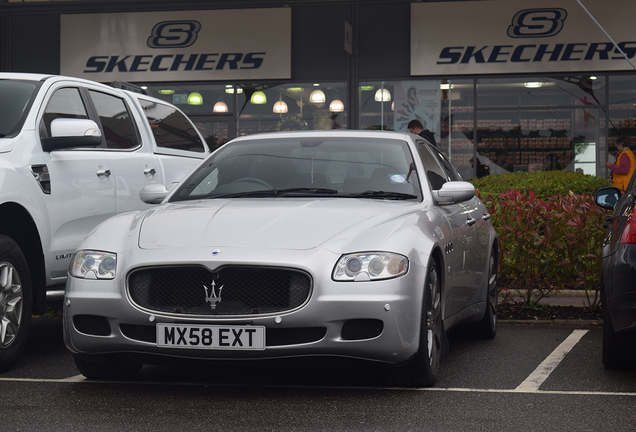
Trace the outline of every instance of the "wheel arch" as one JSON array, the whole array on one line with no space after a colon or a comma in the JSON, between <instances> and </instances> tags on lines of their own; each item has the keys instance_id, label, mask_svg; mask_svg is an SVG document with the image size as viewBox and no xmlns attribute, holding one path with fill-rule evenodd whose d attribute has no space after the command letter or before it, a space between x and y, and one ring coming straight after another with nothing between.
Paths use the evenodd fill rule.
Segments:
<instances>
[{"instance_id":1,"label":"wheel arch","mask_svg":"<svg viewBox=\"0 0 636 432\"><path fill-rule=\"evenodd\" d=\"M27 261L31 278L33 294L33 313L43 313L46 306L46 295L45 266L44 257L40 235L36 225L33 219L27 210L19 204L10 202L0 205L0 233L11 237L19 246Z\"/></svg>"}]
</instances>

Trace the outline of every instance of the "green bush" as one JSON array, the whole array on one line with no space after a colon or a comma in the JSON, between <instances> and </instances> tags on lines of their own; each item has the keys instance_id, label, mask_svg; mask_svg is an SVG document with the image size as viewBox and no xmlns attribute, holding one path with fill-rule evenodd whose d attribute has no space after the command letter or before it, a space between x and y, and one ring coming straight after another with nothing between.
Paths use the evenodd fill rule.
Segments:
<instances>
[{"instance_id":1,"label":"green bush","mask_svg":"<svg viewBox=\"0 0 636 432\"><path fill-rule=\"evenodd\" d=\"M522 295L526 305L536 304L539 300L553 291L564 289L586 289L589 308L594 309L598 306L598 290L600 286L601 264L601 245L606 232L603 226L607 212L594 204L593 193L597 188L609 185L608 181L598 177L562 171L550 172L516 173L483 178L473 182L492 216L492 221L499 238L500 252L499 273L500 287L517 290Z\"/></svg>"},{"instance_id":2,"label":"green bush","mask_svg":"<svg viewBox=\"0 0 636 432\"><path fill-rule=\"evenodd\" d=\"M498 175L492 175L471 181L483 196L493 194L497 195L511 190L515 190L522 194L528 194L532 192L542 199L546 199L551 197L568 195L570 191L576 194L592 193L600 187L611 186L610 182L600 177L581 174L568 171L541 171L537 172L521 172Z\"/></svg>"}]
</instances>

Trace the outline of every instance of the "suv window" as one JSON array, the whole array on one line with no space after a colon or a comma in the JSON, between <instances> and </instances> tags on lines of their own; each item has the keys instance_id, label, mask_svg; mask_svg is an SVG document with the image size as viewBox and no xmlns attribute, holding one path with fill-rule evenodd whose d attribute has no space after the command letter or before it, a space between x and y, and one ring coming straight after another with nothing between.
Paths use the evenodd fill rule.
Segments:
<instances>
[{"instance_id":1,"label":"suv window","mask_svg":"<svg viewBox=\"0 0 636 432\"><path fill-rule=\"evenodd\" d=\"M87 112L78 88L61 88L55 92L48 103L42 119L46 133L43 137L51 137L51 123L54 119L61 118L67 118L88 119Z\"/></svg>"},{"instance_id":2,"label":"suv window","mask_svg":"<svg viewBox=\"0 0 636 432\"><path fill-rule=\"evenodd\" d=\"M39 87L40 83L10 80L0 80L0 137L9 136L15 136L20 130Z\"/></svg>"},{"instance_id":3,"label":"suv window","mask_svg":"<svg viewBox=\"0 0 636 432\"><path fill-rule=\"evenodd\" d=\"M114 149L128 149L137 147L139 143L131 116L123 99L101 92L89 90L92 99L96 109L102 126L107 148Z\"/></svg>"},{"instance_id":4,"label":"suv window","mask_svg":"<svg viewBox=\"0 0 636 432\"><path fill-rule=\"evenodd\" d=\"M205 148L192 124L188 120L182 113L171 106L147 100L139 99L145 115L150 124L156 142L159 147L190 151L199 152L204 152Z\"/></svg>"}]
</instances>

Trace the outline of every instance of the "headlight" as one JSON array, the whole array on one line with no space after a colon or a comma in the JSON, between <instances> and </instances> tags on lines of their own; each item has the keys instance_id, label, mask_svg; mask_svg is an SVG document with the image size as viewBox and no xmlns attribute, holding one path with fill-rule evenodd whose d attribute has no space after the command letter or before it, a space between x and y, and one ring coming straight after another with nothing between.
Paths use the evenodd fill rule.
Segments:
<instances>
[{"instance_id":1,"label":"headlight","mask_svg":"<svg viewBox=\"0 0 636 432\"><path fill-rule=\"evenodd\" d=\"M71 261L69 271L70 275L77 278L92 279L114 279L116 272L116 254L114 253L95 251L77 251L74 255Z\"/></svg>"},{"instance_id":2,"label":"headlight","mask_svg":"<svg viewBox=\"0 0 636 432\"><path fill-rule=\"evenodd\" d=\"M406 274L408 270L408 259L404 256L398 254L386 252L364 252L359 253L343 255L337 263L333 272L333 279L336 281L363 281L389 279Z\"/></svg>"}]
</instances>

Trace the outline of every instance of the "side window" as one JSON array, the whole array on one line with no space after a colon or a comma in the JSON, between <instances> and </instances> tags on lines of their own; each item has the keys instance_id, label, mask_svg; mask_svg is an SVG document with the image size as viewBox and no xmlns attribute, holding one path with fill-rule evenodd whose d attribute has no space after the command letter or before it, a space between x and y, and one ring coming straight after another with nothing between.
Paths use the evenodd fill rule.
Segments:
<instances>
[{"instance_id":1,"label":"side window","mask_svg":"<svg viewBox=\"0 0 636 432\"><path fill-rule=\"evenodd\" d=\"M61 118L71 118L88 119L87 111L83 102L78 88L61 88L54 93L48 103L42 119L41 136L44 138L51 137L51 123L54 119Z\"/></svg>"},{"instance_id":2,"label":"side window","mask_svg":"<svg viewBox=\"0 0 636 432\"><path fill-rule=\"evenodd\" d=\"M96 109L102 126L107 148L114 149L128 149L138 147L139 143L130 114L124 101L120 98L107 94L91 90L89 90L92 99Z\"/></svg>"},{"instance_id":3,"label":"side window","mask_svg":"<svg viewBox=\"0 0 636 432\"><path fill-rule=\"evenodd\" d=\"M418 143L418 152L425 168L428 181L432 190L439 190L445 182L452 180L447 173L440 165L436 159L424 143Z\"/></svg>"},{"instance_id":4,"label":"side window","mask_svg":"<svg viewBox=\"0 0 636 432\"><path fill-rule=\"evenodd\" d=\"M171 106L147 100L138 99L150 124L153 135L158 147L198 152L202 153L206 150L193 125L182 113Z\"/></svg>"},{"instance_id":5,"label":"side window","mask_svg":"<svg viewBox=\"0 0 636 432\"><path fill-rule=\"evenodd\" d=\"M439 161L446 173L448 177L451 181L456 181L463 180L459 174L444 155L436 148L430 146L430 150Z\"/></svg>"}]
</instances>

